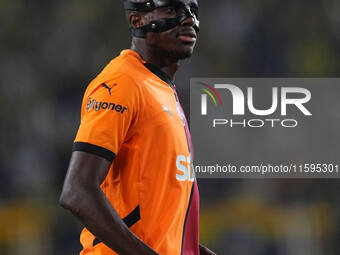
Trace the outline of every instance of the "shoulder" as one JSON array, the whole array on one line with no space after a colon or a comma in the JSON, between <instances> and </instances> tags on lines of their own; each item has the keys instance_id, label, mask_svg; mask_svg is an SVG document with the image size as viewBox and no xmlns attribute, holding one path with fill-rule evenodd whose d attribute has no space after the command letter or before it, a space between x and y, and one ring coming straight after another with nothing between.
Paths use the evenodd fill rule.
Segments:
<instances>
[{"instance_id":1,"label":"shoulder","mask_svg":"<svg viewBox=\"0 0 340 255\"><path fill-rule=\"evenodd\" d=\"M109 62L96 78L88 85L85 95L89 96L94 93L102 87L102 90L109 89L113 86L119 85L121 90L127 90L131 93L137 92L141 93L143 81L145 78L146 69L147 70L142 62L138 61L131 56L127 55L120 55Z\"/></svg>"}]
</instances>

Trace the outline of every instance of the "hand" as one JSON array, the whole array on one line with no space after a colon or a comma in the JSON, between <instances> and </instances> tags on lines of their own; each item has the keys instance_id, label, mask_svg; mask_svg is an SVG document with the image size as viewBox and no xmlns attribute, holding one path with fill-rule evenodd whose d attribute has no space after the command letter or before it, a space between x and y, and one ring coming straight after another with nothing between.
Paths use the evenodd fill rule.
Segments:
<instances>
[{"instance_id":1,"label":"hand","mask_svg":"<svg viewBox=\"0 0 340 255\"><path fill-rule=\"evenodd\" d=\"M200 244L199 249L200 247L200 255L217 255L217 254L213 252L204 246Z\"/></svg>"}]
</instances>

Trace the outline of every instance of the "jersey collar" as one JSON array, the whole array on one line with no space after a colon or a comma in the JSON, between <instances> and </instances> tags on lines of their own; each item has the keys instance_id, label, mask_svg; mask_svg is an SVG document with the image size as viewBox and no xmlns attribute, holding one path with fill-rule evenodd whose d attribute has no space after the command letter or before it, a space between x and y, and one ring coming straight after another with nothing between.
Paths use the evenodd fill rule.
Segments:
<instances>
[{"instance_id":1,"label":"jersey collar","mask_svg":"<svg viewBox=\"0 0 340 255\"><path fill-rule=\"evenodd\" d=\"M173 82L171 80L168 75L164 72L158 67L149 63L144 63L144 66L150 71L157 76L162 80L168 84L169 86L173 88L174 86Z\"/></svg>"},{"instance_id":2,"label":"jersey collar","mask_svg":"<svg viewBox=\"0 0 340 255\"><path fill-rule=\"evenodd\" d=\"M124 49L126 50L122 50L120 54L121 55L128 55L132 56L136 58L141 62L142 62L143 64L147 62L135 51L130 49Z\"/></svg>"},{"instance_id":3,"label":"jersey collar","mask_svg":"<svg viewBox=\"0 0 340 255\"><path fill-rule=\"evenodd\" d=\"M174 84L168 75L164 72L158 67L149 63L148 63L135 51L130 49L126 49L121 52L121 55L129 55L135 57L144 64L145 67L150 71L157 76L163 81L166 83L172 88L174 87Z\"/></svg>"}]
</instances>

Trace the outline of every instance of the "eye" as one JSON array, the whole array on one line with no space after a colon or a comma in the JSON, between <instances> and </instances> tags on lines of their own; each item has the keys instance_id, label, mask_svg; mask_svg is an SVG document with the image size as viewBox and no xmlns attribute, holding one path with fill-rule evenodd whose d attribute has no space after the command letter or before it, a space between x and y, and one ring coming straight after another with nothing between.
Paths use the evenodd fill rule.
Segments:
<instances>
[{"instance_id":1,"label":"eye","mask_svg":"<svg viewBox=\"0 0 340 255\"><path fill-rule=\"evenodd\" d=\"M197 19L199 14L198 7L194 6L193 6L190 8L191 13L193 13L196 17Z\"/></svg>"}]
</instances>

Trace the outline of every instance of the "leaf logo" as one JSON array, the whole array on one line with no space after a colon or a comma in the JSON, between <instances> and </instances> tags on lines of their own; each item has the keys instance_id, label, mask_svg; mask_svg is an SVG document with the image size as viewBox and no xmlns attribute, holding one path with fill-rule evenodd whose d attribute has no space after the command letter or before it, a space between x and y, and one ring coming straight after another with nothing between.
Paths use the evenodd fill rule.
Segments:
<instances>
[{"instance_id":1,"label":"leaf logo","mask_svg":"<svg viewBox=\"0 0 340 255\"><path fill-rule=\"evenodd\" d=\"M204 94L201 95L201 114L203 115L207 115L207 94L211 98L217 108L217 106L218 104L216 98L218 99L220 105L223 106L223 104L220 96L216 90L216 89L209 85L202 82L199 82L200 85L205 86L200 88L200 90L206 94Z\"/></svg>"},{"instance_id":2,"label":"leaf logo","mask_svg":"<svg viewBox=\"0 0 340 255\"><path fill-rule=\"evenodd\" d=\"M221 106L223 106L223 104L220 96L216 90L211 86L202 82L200 82L198 83L202 85L207 88L200 88L200 90L208 94L213 101L215 105L216 106L217 106L217 102L214 96L215 95L218 99Z\"/></svg>"}]
</instances>

